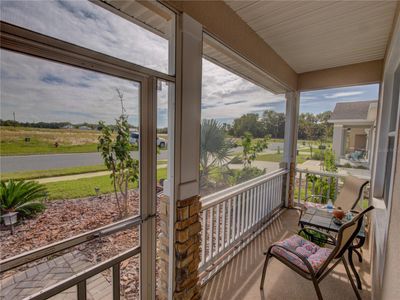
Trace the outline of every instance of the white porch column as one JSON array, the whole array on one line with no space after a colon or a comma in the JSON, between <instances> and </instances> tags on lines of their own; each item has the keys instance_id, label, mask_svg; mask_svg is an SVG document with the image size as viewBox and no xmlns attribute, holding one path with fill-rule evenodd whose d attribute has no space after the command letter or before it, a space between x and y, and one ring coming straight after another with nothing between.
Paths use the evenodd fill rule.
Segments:
<instances>
[{"instance_id":1,"label":"white porch column","mask_svg":"<svg viewBox=\"0 0 400 300\"><path fill-rule=\"evenodd\" d=\"M365 132L367 136L366 139L366 149L367 153L366 157L367 161L369 158L371 143L371 141L370 136L371 132L370 128L366 128L368 129L364 129Z\"/></svg>"},{"instance_id":2,"label":"white porch column","mask_svg":"<svg viewBox=\"0 0 400 300\"><path fill-rule=\"evenodd\" d=\"M345 132L345 130L343 127L343 125L336 124L334 125L333 134L333 147L332 145L333 150L335 153L337 161L344 155Z\"/></svg>"},{"instance_id":3,"label":"white porch column","mask_svg":"<svg viewBox=\"0 0 400 300\"><path fill-rule=\"evenodd\" d=\"M286 119L285 126L284 149L284 161L289 171L289 176L287 176L286 191L286 198L285 207L292 207L294 198L295 173L297 150L298 121L299 112L300 94L297 90L296 92L289 92L285 94L286 100Z\"/></svg>"},{"instance_id":4,"label":"white porch column","mask_svg":"<svg viewBox=\"0 0 400 300\"><path fill-rule=\"evenodd\" d=\"M200 288L198 284L198 265L200 261L200 238L199 233L201 229L200 219L199 176L200 144L202 60L202 25L186 14L180 14L177 19L176 52L176 80L175 93L176 97L174 114L175 118L174 146L173 189L169 195L173 198L168 202L160 203L160 210L161 220L168 220L168 229L163 228L162 231L167 232L167 237L162 237L161 242L168 240L168 246L164 247L165 243L161 248L163 258L168 257L168 299L200 299ZM161 272L161 276L166 276L165 272ZM165 299L162 295L161 299Z\"/></svg>"},{"instance_id":5,"label":"white porch column","mask_svg":"<svg viewBox=\"0 0 400 300\"><path fill-rule=\"evenodd\" d=\"M370 142L370 146L368 150L369 151L368 156L369 168L372 169L374 157L374 146L376 142L375 137L376 139L376 131L375 124L371 127L370 132L369 138Z\"/></svg>"}]
</instances>

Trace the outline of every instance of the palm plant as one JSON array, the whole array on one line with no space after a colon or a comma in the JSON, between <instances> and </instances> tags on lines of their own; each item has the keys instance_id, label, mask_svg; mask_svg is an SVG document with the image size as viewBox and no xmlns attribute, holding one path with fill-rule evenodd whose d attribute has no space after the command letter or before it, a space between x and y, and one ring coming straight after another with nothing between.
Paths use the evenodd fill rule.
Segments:
<instances>
[{"instance_id":1,"label":"palm plant","mask_svg":"<svg viewBox=\"0 0 400 300\"><path fill-rule=\"evenodd\" d=\"M20 216L25 217L31 216L35 214L44 210L46 206L39 201L46 196L46 188L42 185L36 182L32 181L18 181L10 180L7 182L1 182L0 191L0 196L1 210L2 214L12 212L18 212Z\"/></svg>"},{"instance_id":2,"label":"palm plant","mask_svg":"<svg viewBox=\"0 0 400 300\"><path fill-rule=\"evenodd\" d=\"M202 186L203 185L209 182L210 171L218 166L223 166L229 163L231 153L231 149L233 145L232 141L226 139L226 133L222 124L213 119L203 119L201 126L201 143L200 166Z\"/></svg>"}]
</instances>

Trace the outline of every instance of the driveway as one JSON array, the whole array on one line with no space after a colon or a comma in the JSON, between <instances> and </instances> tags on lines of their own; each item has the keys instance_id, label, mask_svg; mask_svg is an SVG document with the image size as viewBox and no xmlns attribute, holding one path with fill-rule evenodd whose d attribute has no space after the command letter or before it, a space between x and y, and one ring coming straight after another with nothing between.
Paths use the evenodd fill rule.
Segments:
<instances>
[{"instance_id":1,"label":"driveway","mask_svg":"<svg viewBox=\"0 0 400 300\"><path fill-rule=\"evenodd\" d=\"M2 173L21 171L38 170L45 170L63 168L98 165L103 163L100 153L95 152L93 153L81 153L59 154L30 155L22 156L0 156L0 168ZM158 159L163 160L168 159L168 152L165 150L158 155ZM132 154L134 158L138 158L138 151L134 151Z\"/></svg>"}]
</instances>

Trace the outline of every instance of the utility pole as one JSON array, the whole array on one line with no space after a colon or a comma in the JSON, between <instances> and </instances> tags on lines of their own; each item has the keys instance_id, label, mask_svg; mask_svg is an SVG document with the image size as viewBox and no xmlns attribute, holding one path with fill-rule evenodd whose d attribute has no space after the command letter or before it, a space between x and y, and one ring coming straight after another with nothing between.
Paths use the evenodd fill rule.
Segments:
<instances>
[{"instance_id":1,"label":"utility pole","mask_svg":"<svg viewBox=\"0 0 400 300\"><path fill-rule=\"evenodd\" d=\"M16 121L15 112L13 112L13 116L14 122Z\"/></svg>"}]
</instances>

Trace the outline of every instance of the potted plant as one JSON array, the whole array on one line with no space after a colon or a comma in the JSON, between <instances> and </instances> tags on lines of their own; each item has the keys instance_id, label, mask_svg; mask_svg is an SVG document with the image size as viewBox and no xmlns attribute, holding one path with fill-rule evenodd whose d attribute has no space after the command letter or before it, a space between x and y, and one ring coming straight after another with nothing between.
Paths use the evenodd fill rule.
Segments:
<instances>
[{"instance_id":1,"label":"potted plant","mask_svg":"<svg viewBox=\"0 0 400 300\"><path fill-rule=\"evenodd\" d=\"M14 225L17 221L17 216L28 217L44 210L45 206L41 201L46 195L46 188L42 185L33 181L18 181L10 180L7 182L1 182L0 189L0 199L2 219L5 225Z\"/></svg>"}]
</instances>

